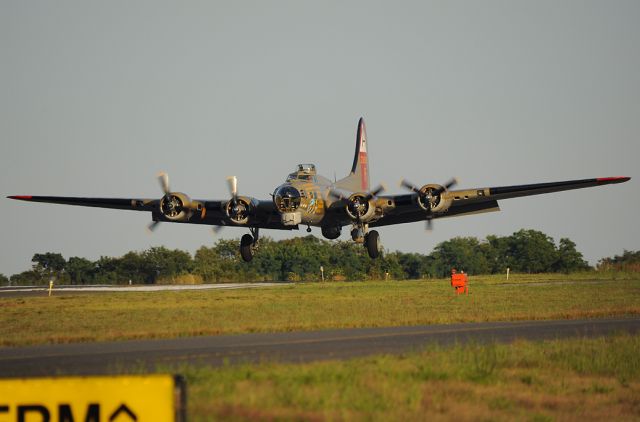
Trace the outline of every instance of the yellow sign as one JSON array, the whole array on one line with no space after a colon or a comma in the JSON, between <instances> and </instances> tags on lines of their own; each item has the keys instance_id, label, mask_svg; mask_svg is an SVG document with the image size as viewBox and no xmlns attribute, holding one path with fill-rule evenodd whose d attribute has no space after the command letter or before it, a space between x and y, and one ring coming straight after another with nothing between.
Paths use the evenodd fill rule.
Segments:
<instances>
[{"instance_id":1,"label":"yellow sign","mask_svg":"<svg viewBox=\"0 0 640 422\"><path fill-rule=\"evenodd\" d=\"M53 377L49 378L0 379L0 422L143 422L184 421L186 412L185 406L186 396L184 384L181 378L170 375L145 375L139 376Z\"/></svg>"}]
</instances>

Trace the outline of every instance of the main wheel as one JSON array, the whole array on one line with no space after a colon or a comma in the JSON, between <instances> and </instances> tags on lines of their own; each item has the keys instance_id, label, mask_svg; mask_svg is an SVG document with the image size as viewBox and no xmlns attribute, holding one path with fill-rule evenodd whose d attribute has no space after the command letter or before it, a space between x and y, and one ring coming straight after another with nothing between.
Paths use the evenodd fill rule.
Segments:
<instances>
[{"instance_id":1,"label":"main wheel","mask_svg":"<svg viewBox=\"0 0 640 422\"><path fill-rule=\"evenodd\" d=\"M369 256L373 259L377 258L380 254L380 240L378 232L372 229L365 237L365 246L367 249Z\"/></svg>"},{"instance_id":2,"label":"main wheel","mask_svg":"<svg viewBox=\"0 0 640 422\"><path fill-rule=\"evenodd\" d=\"M254 238L250 234L246 234L242 236L240 244L240 254L242 258L245 262L250 262L253 257L253 253L252 246L253 248Z\"/></svg>"}]
</instances>

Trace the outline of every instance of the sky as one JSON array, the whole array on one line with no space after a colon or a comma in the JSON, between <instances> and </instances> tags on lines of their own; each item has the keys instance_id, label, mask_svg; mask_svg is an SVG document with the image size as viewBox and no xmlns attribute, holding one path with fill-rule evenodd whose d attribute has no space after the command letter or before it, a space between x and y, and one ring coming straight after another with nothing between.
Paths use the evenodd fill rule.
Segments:
<instances>
[{"instance_id":1,"label":"sky","mask_svg":"<svg viewBox=\"0 0 640 422\"><path fill-rule=\"evenodd\" d=\"M403 177L417 184L442 183L455 175L461 188L500 186L610 176L630 176L633 180L623 184L501 201L501 213L436 220L433 232L425 232L423 222L380 228L384 248L429 254L438 243L457 236L509 235L523 228L539 230L556 239L569 237L592 265L600 258L640 248L638 156L640 147L640 1L327 1L220 2L216 1L0 1L0 7L0 229L1 239L0 273L9 275L29 269L34 253L55 252L94 259L162 245L194 252L202 245L212 246L217 238L239 238L247 230L229 227L216 236L206 226L163 223L153 234L147 234L148 213L20 202L3 198L8 195L39 195L161 198L157 172L167 171L173 188L199 199L227 199L226 176L237 175L240 193L265 200L298 163L315 163L319 173L329 178L346 176L352 162L357 120L366 118L371 184L386 183L391 194L404 192L396 184ZM265 231L260 234L281 239L308 233Z\"/></svg>"}]
</instances>

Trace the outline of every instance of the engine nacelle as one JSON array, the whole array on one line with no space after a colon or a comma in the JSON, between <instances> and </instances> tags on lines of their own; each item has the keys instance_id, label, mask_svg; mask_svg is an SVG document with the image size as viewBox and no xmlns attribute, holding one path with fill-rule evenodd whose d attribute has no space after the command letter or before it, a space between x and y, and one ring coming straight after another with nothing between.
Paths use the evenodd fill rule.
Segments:
<instances>
[{"instance_id":1,"label":"engine nacelle","mask_svg":"<svg viewBox=\"0 0 640 422\"><path fill-rule=\"evenodd\" d=\"M434 213L446 211L452 204L452 199L443 199L442 194L446 191L443 186L436 184L428 184L421 187L418 193L418 199L417 197L418 204L423 210L427 211L429 210Z\"/></svg>"},{"instance_id":2,"label":"engine nacelle","mask_svg":"<svg viewBox=\"0 0 640 422\"><path fill-rule=\"evenodd\" d=\"M226 203L224 209L226 214L229 219L233 224L242 225L246 225L249 221L255 209L255 206L251 198L243 197L238 197L235 201L232 199Z\"/></svg>"},{"instance_id":3,"label":"engine nacelle","mask_svg":"<svg viewBox=\"0 0 640 422\"><path fill-rule=\"evenodd\" d=\"M355 193L350 196L347 204L345 208L348 215L351 219L359 221L366 222L370 221L375 215L375 205L371 203L371 199L367 200L366 195L361 193Z\"/></svg>"},{"instance_id":4,"label":"engine nacelle","mask_svg":"<svg viewBox=\"0 0 640 422\"><path fill-rule=\"evenodd\" d=\"M160 201L159 207L162 214L167 220L179 222L183 222L187 221L197 212L204 216L204 205L197 201L191 201L188 195L178 192L172 192L165 195Z\"/></svg>"}]
</instances>

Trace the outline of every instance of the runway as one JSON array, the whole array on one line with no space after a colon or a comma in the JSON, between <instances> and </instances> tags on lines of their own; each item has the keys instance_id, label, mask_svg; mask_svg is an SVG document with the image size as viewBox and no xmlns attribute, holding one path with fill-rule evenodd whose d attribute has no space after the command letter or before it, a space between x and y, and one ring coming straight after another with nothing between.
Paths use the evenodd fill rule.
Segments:
<instances>
[{"instance_id":1,"label":"runway","mask_svg":"<svg viewBox=\"0 0 640 422\"><path fill-rule=\"evenodd\" d=\"M52 295L61 295L73 293L126 292L145 292L168 291L201 290L211 290L213 289L222 290L245 289L280 286L290 284L289 282L262 282L260 283L229 283L207 284L181 285L132 285L134 286L122 285L55 285L52 291ZM44 296L48 295L48 286L21 286L7 287L0 287L0 297L23 297Z\"/></svg>"},{"instance_id":2,"label":"runway","mask_svg":"<svg viewBox=\"0 0 640 422\"><path fill-rule=\"evenodd\" d=\"M410 352L419 350L429 344L448 345L472 341L508 343L518 339L537 340L585 336L589 337L606 335L618 332L636 333L640 331L640 316L634 318L474 323L400 327L346 329L303 332L271 333L198 337L158 340L149 340L40 346L0 349L0 377L11 377L75 374L80 375L137 372L187 364L204 364L218 366L227 363L251 363L267 361L296 362L336 359L345 359L373 354Z\"/></svg>"}]
</instances>

